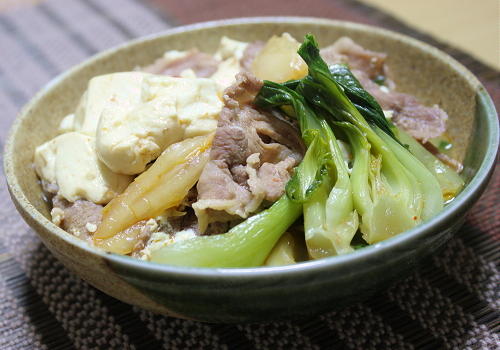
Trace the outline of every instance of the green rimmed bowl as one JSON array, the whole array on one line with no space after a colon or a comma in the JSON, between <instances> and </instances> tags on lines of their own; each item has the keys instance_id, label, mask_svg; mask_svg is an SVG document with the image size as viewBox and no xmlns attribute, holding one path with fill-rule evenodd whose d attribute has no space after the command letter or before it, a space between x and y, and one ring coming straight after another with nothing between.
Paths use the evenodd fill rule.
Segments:
<instances>
[{"instance_id":1,"label":"green rimmed bowl","mask_svg":"<svg viewBox=\"0 0 500 350\"><path fill-rule=\"evenodd\" d=\"M498 118L492 101L479 81L458 62L433 47L402 35L369 26L317 18L274 17L226 20L181 27L134 41L95 56L54 79L27 104L14 123L5 150L5 171L10 192L15 205L25 220L39 235L44 243L63 264L97 288L123 301L157 312L174 316L212 322L235 322L265 320L317 313L364 298L385 286L390 281L409 272L421 260L441 247L462 224L465 214L484 190L494 168L499 137ZM90 78L96 75L132 69L136 66L151 63L166 50L197 47L204 51L214 51L222 35L245 41L262 40L285 31L298 38L309 32L315 34L322 46L332 43L340 36L347 35L367 48L388 53L388 61L399 90L413 94L426 104L438 104L449 113L448 133L454 141L454 157L463 162L466 187L436 218L388 240L347 255L282 267L237 269L210 269L177 267L146 262L108 253L91 247L51 223L49 206L43 201L41 188L31 165L35 147L55 136L58 125L63 116L73 111Z\"/></svg>"}]
</instances>

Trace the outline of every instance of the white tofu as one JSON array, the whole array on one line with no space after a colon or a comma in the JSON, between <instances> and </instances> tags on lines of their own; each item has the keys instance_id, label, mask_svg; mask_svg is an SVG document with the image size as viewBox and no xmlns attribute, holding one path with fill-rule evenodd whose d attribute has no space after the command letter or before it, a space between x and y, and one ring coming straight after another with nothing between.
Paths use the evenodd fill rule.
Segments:
<instances>
[{"instance_id":1,"label":"white tofu","mask_svg":"<svg viewBox=\"0 0 500 350\"><path fill-rule=\"evenodd\" d=\"M100 204L105 204L122 192L132 181L132 177L114 173L101 162L97 158L95 150L95 138L78 132L70 132L58 136L37 148L35 152L35 169L40 178L50 183L56 183L59 188L59 194L70 202L74 202L78 199L85 199Z\"/></svg>"},{"instance_id":2,"label":"white tofu","mask_svg":"<svg viewBox=\"0 0 500 350\"><path fill-rule=\"evenodd\" d=\"M186 69L180 72L180 77L183 78L197 78L196 74L193 70L189 68L190 69Z\"/></svg>"},{"instance_id":3,"label":"white tofu","mask_svg":"<svg viewBox=\"0 0 500 350\"><path fill-rule=\"evenodd\" d=\"M179 231L172 235L162 232L155 232L152 234L145 247L140 253L140 259L150 261L152 252L156 251L176 242L178 242L194 238L197 236L196 232L192 229L184 229L186 230Z\"/></svg>"},{"instance_id":4,"label":"white tofu","mask_svg":"<svg viewBox=\"0 0 500 350\"><path fill-rule=\"evenodd\" d=\"M144 83L145 86L143 99L159 110L165 108L174 110L179 122L184 128L184 139L207 134L215 131L219 114L223 106L223 104L219 96L216 83L210 79L198 78L194 79L184 78L178 78L159 76L153 76L147 78Z\"/></svg>"},{"instance_id":5,"label":"white tofu","mask_svg":"<svg viewBox=\"0 0 500 350\"><path fill-rule=\"evenodd\" d=\"M163 58L166 63L170 63L177 60L181 59L187 56L191 52L187 51L169 50L164 53Z\"/></svg>"},{"instance_id":6,"label":"white tofu","mask_svg":"<svg viewBox=\"0 0 500 350\"><path fill-rule=\"evenodd\" d=\"M100 159L113 171L122 174L137 174L144 171L148 163L158 157L167 146L183 139L209 133L216 129L218 116L223 104L217 94L217 86L211 79L174 78L165 76L148 75L143 80L140 100L133 106L129 104L123 105L120 100L110 101L102 112L97 133L97 152Z\"/></svg>"},{"instance_id":7,"label":"white tofu","mask_svg":"<svg viewBox=\"0 0 500 350\"><path fill-rule=\"evenodd\" d=\"M65 211L60 208L55 207L51 209L51 214L52 220L51 220L55 225L60 226L65 216Z\"/></svg>"},{"instance_id":8,"label":"white tofu","mask_svg":"<svg viewBox=\"0 0 500 350\"><path fill-rule=\"evenodd\" d=\"M56 170L55 166L56 162L57 146L57 137L53 139L44 143L36 148L35 152L34 159L35 170L39 177L43 180L50 184L56 184Z\"/></svg>"},{"instance_id":9,"label":"white tofu","mask_svg":"<svg viewBox=\"0 0 500 350\"><path fill-rule=\"evenodd\" d=\"M61 134L68 132L75 131L75 114L71 113L73 114L69 114L62 119L59 125L58 129L58 133Z\"/></svg>"},{"instance_id":10,"label":"white tofu","mask_svg":"<svg viewBox=\"0 0 500 350\"><path fill-rule=\"evenodd\" d=\"M241 67L238 59L234 57L230 57L219 64L217 70L210 78L218 84L219 90L221 92L235 82L235 76L241 71Z\"/></svg>"},{"instance_id":11,"label":"white tofu","mask_svg":"<svg viewBox=\"0 0 500 350\"><path fill-rule=\"evenodd\" d=\"M241 71L240 61L246 48L249 43L233 40L227 37L222 37L219 47L213 57L222 61L219 65L217 70L210 78L216 81L221 92L235 81L235 75Z\"/></svg>"},{"instance_id":12,"label":"white tofu","mask_svg":"<svg viewBox=\"0 0 500 350\"><path fill-rule=\"evenodd\" d=\"M222 37L218 48L214 56L216 59L223 60L234 57L239 61L242 57L244 52L248 45L248 43L235 40L229 38L224 36Z\"/></svg>"},{"instance_id":13,"label":"white tofu","mask_svg":"<svg viewBox=\"0 0 500 350\"><path fill-rule=\"evenodd\" d=\"M100 117L105 107L109 104L120 105L122 109L131 108L140 102L142 82L144 77L150 75L142 72L122 72L98 76L90 79L87 90L82 97L75 113L75 117L74 126L75 130L96 138L96 132Z\"/></svg>"},{"instance_id":14,"label":"white tofu","mask_svg":"<svg viewBox=\"0 0 500 350\"><path fill-rule=\"evenodd\" d=\"M137 174L144 171L148 163L158 157L169 144L182 140L184 130L178 121L175 111L167 108L160 110L151 105L142 105L138 104L135 109L128 111L120 107L111 105L108 109L104 110L98 127L96 147L99 159L115 172L123 174Z\"/></svg>"}]
</instances>

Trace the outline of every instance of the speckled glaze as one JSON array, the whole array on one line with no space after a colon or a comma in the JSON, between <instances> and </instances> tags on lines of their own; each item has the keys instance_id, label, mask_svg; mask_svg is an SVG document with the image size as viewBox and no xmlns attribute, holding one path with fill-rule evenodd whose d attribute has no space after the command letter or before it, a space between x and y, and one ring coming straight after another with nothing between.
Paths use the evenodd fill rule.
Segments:
<instances>
[{"instance_id":1,"label":"speckled glaze","mask_svg":"<svg viewBox=\"0 0 500 350\"><path fill-rule=\"evenodd\" d=\"M26 105L13 125L5 150L5 171L11 196L21 215L58 259L84 279L101 290L123 301L157 312L174 316L214 322L237 322L275 319L322 312L366 297L385 286L392 280L407 273L421 260L434 252L460 227L466 212L482 193L492 172L498 146L498 119L492 101L476 78L452 58L434 48L410 38L380 29L351 23L312 18L275 17L225 20L181 27L131 42L98 55L75 67L53 80ZM352 254L283 267L238 269L209 269L174 267L141 261L92 248L50 222L49 208L42 198L42 193L31 164L35 147L55 136L58 123L68 113L73 111L90 78L99 74L130 70L136 66L151 63L166 50L196 47L204 51L214 51L222 35L245 41L262 40L285 31L300 39L307 32L315 34L321 45L329 44L345 34L367 48L389 53L388 63L400 91L412 93L427 104L438 104L450 114L447 131L454 141L455 156L465 163L464 177L468 183L463 192L436 217L420 226L381 243L359 250Z\"/></svg>"}]
</instances>

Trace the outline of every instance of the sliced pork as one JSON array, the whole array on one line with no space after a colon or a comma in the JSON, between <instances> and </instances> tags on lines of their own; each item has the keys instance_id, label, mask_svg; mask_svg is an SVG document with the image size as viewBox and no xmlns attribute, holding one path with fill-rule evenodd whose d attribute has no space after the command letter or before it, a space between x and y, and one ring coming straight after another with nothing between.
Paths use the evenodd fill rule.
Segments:
<instances>
[{"instance_id":1,"label":"sliced pork","mask_svg":"<svg viewBox=\"0 0 500 350\"><path fill-rule=\"evenodd\" d=\"M92 231L96 230L102 218L102 212L103 206L86 200L78 200L74 202L70 202L58 195L57 195L52 198L53 206L52 212L53 220L58 217L58 222L56 222L61 228L79 238L91 242Z\"/></svg>"},{"instance_id":2,"label":"sliced pork","mask_svg":"<svg viewBox=\"0 0 500 350\"><path fill-rule=\"evenodd\" d=\"M323 58L329 65L341 63L348 64L353 73L368 92L375 97L383 109L393 112L393 122L415 138L425 143L428 139L440 136L446 129L447 114L436 105L431 107L424 106L413 96L391 90L396 86L389 77L389 71L385 64L386 54L376 52L365 49L349 38L343 36L332 45L325 48L320 51ZM384 86L379 85L373 81L385 76Z\"/></svg>"},{"instance_id":3,"label":"sliced pork","mask_svg":"<svg viewBox=\"0 0 500 350\"><path fill-rule=\"evenodd\" d=\"M371 79L376 79L383 76L387 79L389 73L387 67L385 66L386 54L372 51L364 48L356 43L351 39L347 37L342 37L333 44L320 50L320 53L325 62L330 65L343 63L348 65L351 70L354 74L361 72ZM392 82L388 80L388 87L392 88Z\"/></svg>"},{"instance_id":4,"label":"sliced pork","mask_svg":"<svg viewBox=\"0 0 500 350\"><path fill-rule=\"evenodd\" d=\"M102 214L103 206L86 200L77 200L74 202L70 202L58 195L52 198L53 206L51 214L56 224L69 233L93 245L92 236L94 231L95 232L102 219ZM152 224L146 220L142 220L124 230L124 232L138 232L137 241L131 253L133 255L143 249L153 232L156 232L158 227L155 222Z\"/></svg>"},{"instance_id":5,"label":"sliced pork","mask_svg":"<svg viewBox=\"0 0 500 350\"><path fill-rule=\"evenodd\" d=\"M448 116L443 110L436 105L432 106L424 106L412 95L386 89L375 83L364 75L357 75L363 87L379 102L383 110L392 111L392 121L415 138L423 143L427 142L429 139L440 136L446 129L446 123Z\"/></svg>"},{"instance_id":6,"label":"sliced pork","mask_svg":"<svg viewBox=\"0 0 500 350\"><path fill-rule=\"evenodd\" d=\"M247 217L252 213L260 209L264 201L276 201L284 192L285 184L289 179L293 169L301 160L305 148L296 126L286 119L281 114L258 110L250 104L263 84L249 73L238 74L236 83L226 90L224 96L225 106L221 112L210 156L210 160L203 171L197 184L198 200L193 206L199 221L199 229L202 233L211 222L218 222Z\"/></svg>"}]
</instances>

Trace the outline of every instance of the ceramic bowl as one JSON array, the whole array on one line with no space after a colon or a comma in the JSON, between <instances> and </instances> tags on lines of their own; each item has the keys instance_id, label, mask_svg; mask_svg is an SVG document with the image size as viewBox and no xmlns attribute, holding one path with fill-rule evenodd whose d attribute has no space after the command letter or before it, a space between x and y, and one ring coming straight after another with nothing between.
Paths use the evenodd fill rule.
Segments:
<instances>
[{"instance_id":1,"label":"ceramic bowl","mask_svg":"<svg viewBox=\"0 0 500 350\"><path fill-rule=\"evenodd\" d=\"M54 255L68 268L99 289L118 299L159 313L185 318L214 322L235 322L265 320L318 313L365 298L387 285L388 281L406 275L423 258L433 253L456 232L462 223L466 212L482 193L492 172L498 145L498 121L494 105L480 82L458 62L433 47L403 35L364 25L314 18L272 17L266 18L236 19L190 25L136 40L97 55L57 77L46 86L26 105L14 123L5 150L5 171L12 199L20 213ZM309 32L315 34L321 46L328 45L341 36L347 35L368 49L385 52L399 90L413 94L426 104L438 104L449 113L448 132L454 142L454 157L464 162L463 175L468 185L441 213L428 222L386 241L357 251L348 255L301 263L292 266L236 269L184 268L152 263L112 254L93 248L51 223L48 204L43 201L41 188L31 165L35 147L52 138L62 117L73 111L90 77L106 73L131 70L136 66L150 64L166 50L196 48L213 53L222 35L244 41L263 40L286 31L299 39Z\"/></svg>"}]
</instances>

